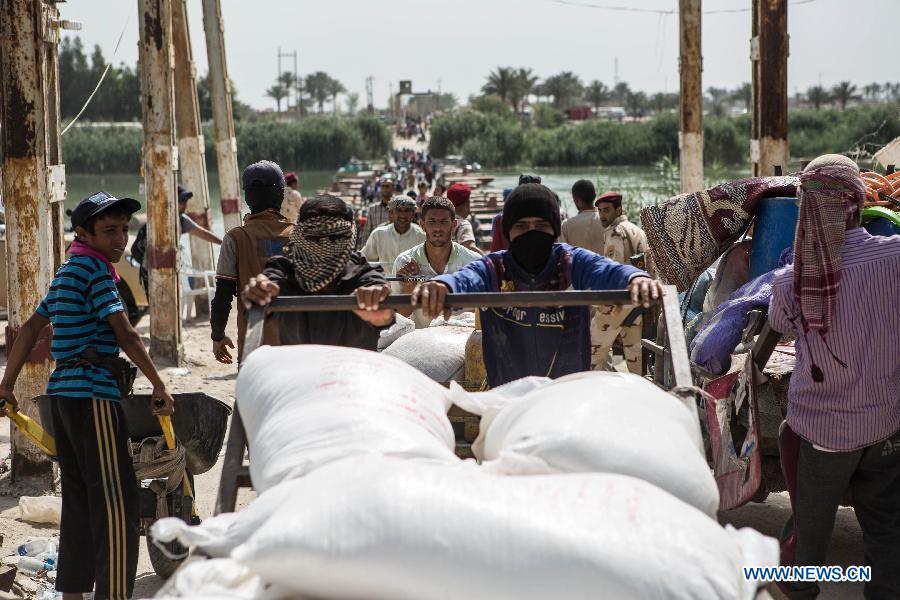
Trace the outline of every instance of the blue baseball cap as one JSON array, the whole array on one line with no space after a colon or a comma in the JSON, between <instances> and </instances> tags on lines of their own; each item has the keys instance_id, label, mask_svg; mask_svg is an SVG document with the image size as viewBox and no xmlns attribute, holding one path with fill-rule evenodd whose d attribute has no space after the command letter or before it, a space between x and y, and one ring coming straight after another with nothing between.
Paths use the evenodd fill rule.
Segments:
<instances>
[{"instance_id":1,"label":"blue baseball cap","mask_svg":"<svg viewBox=\"0 0 900 600\"><path fill-rule=\"evenodd\" d=\"M72 228L83 225L88 220L116 206L121 206L133 214L141 209L141 205L137 200L130 198L117 198L108 193L103 191L99 191L81 200L75 208L70 212Z\"/></svg>"}]
</instances>

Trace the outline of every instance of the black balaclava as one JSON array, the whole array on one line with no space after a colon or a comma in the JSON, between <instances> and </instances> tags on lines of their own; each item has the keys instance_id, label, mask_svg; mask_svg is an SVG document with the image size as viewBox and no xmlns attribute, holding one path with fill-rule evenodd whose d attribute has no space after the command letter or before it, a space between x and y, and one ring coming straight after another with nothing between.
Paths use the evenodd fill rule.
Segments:
<instances>
[{"instance_id":1,"label":"black balaclava","mask_svg":"<svg viewBox=\"0 0 900 600\"><path fill-rule=\"evenodd\" d=\"M559 209L559 202L555 194L547 187L537 183L525 183L514 188L505 202L503 210L503 229L507 239L510 239L510 230L517 221L524 218L541 218L547 220L553 227L553 234L533 230L521 235L510 241L509 249L516 262L532 275L540 274L550 257L553 245L561 230L561 221Z\"/></svg>"},{"instance_id":2,"label":"black balaclava","mask_svg":"<svg viewBox=\"0 0 900 600\"><path fill-rule=\"evenodd\" d=\"M283 172L277 164L271 161L264 160L247 166L242 174L242 186L245 192L245 200L252 214L257 214L269 209L280 210L284 197L285 184Z\"/></svg>"}]
</instances>

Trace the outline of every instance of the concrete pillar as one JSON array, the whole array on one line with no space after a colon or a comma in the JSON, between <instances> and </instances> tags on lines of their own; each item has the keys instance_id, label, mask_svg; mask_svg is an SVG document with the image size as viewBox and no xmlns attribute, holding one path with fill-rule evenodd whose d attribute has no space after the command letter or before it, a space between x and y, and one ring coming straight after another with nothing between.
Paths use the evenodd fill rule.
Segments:
<instances>
[{"instance_id":1,"label":"concrete pillar","mask_svg":"<svg viewBox=\"0 0 900 600\"><path fill-rule=\"evenodd\" d=\"M54 248L53 221L51 214L51 181L60 172L51 173L50 166L58 162L58 106L47 99L48 87L56 86L56 61L49 56L57 52L52 33L53 21L59 15L55 8L33 0L8 0L0 4L0 62L2 69L2 109L3 197L6 222L6 264L8 280L8 325L6 329L6 344L9 349L22 325L32 314L49 288L58 259L58 248ZM21 371L15 390L23 413L40 422L36 405L30 399L44 393L53 365L50 355L51 327L46 327ZM42 475L49 488L51 481L51 461L12 426L12 476Z\"/></svg>"},{"instance_id":2,"label":"concrete pillar","mask_svg":"<svg viewBox=\"0 0 900 600\"><path fill-rule=\"evenodd\" d=\"M201 124L196 81L196 70L192 55L192 49L185 0L172 0L172 21L175 64L174 72L176 133L178 141L180 174L184 187L193 192L193 197L188 201L187 212L189 217L205 228L212 229L212 219L209 200L209 191L205 159L205 147ZM189 236L193 269L201 270L214 270L212 244L195 236ZM197 298L196 307L198 316L208 314L208 304L205 298Z\"/></svg>"},{"instance_id":3,"label":"concrete pillar","mask_svg":"<svg viewBox=\"0 0 900 600\"><path fill-rule=\"evenodd\" d=\"M703 188L703 135L702 112L702 66L701 43L701 0L679 0L680 28L680 103L681 125L679 136L682 193L698 191Z\"/></svg>"},{"instance_id":4,"label":"concrete pillar","mask_svg":"<svg viewBox=\"0 0 900 600\"><path fill-rule=\"evenodd\" d=\"M221 14L220 0L203 0L203 16L209 68L208 77L216 141L215 146L220 187L221 207L226 231L242 224L241 211L240 175L238 167L230 89L224 43L224 26Z\"/></svg>"},{"instance_id":5,"label":"concrete pillar","mask_svg":"<svg viewBox=\"0 0 900 600\"><path fill-rule=\"evenodd\" d=\"M171 0L138 0L140 28L139 48L143 127L144 131L143 164L147 204L148 242L146 258L149 275L150 321L150 355L176 366L182 359L180 308L181 289L178 270L180 259L177 242L177 221L176 186L177 150L174 133L175 124Z\"/></svg>"}]
</instances>

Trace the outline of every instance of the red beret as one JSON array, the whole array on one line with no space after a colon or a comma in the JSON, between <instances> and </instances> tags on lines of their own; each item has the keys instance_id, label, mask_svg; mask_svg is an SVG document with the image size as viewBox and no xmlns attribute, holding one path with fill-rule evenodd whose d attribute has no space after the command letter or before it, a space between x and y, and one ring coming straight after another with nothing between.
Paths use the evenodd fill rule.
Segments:
<instances>
[{"instance_id":1,"label":"red beret","mask_svg":"<svg viewBox=\"0 0 900 600\"><path fill-rule=\"evenodd\" d=\"M297 174L293 172L289 172L287 173L286 173L284 178L286 184L290 184L296 182L298 179Z\"/></svg>"},{"instance_id":2,"label":"red beret","mask_svg":"<svg viewBox=\"0 0 900 600\"><path fill-rule=\"evenodd\" d=\"M471 189L468 185L460 183L453 183L448 189L446 194L448 199L457 207L465 203L470 199Z\"/></svg>"},{"instance_id":3,"label":"red beret","mask_svg":"<svg viewBox=\"0 0 900 600\"><path fill-rule=\"evenodd\" d=\"M594 203L596 207L602 202L607 202L612 203L616 208L621 207L622 202L623 198L622 194L617 192L610 191L602 194L598 197Z\"/></svg>"}]
</instances>

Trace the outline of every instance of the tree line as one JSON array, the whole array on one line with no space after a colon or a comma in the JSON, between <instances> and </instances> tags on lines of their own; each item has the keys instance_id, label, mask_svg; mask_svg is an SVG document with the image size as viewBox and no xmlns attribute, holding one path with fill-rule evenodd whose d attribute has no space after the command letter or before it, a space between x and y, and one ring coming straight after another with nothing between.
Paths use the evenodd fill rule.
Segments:
<instances>
[{"instance_id":1,"label":"tree line","mask_svg":"<svg viewBox=\"0 0 900 600\"><path fill-rule=\"evenodd\" d=\"M678 93L658 92L649 94L642 91L633 90L627 82L619 82L612 86L595 79L585 84L576 73L564 71L542 79L529 68L497 67L488 74L481 89L482 95L470 97L470 105L486 108L495 100L521 115L530 106L537 124L553 126L561 117L552 111L565 111L574 107L586 105L592 107L595 113L605 106L622 108L627 116L635 118L676 109L679 103ZM842 81L830 88L819 85L813 86L791 99L791 106L804 106L819 110L830 105L844 110L850 104L880 104L900 101L900 82L873 83L860 87L848 81ZM731 89L720 87L709 87L704 95L704 110L715 116L723 116L733 111L749 111L752 103L752 85L748 82Z\"/></svg>"}]
</instances>

